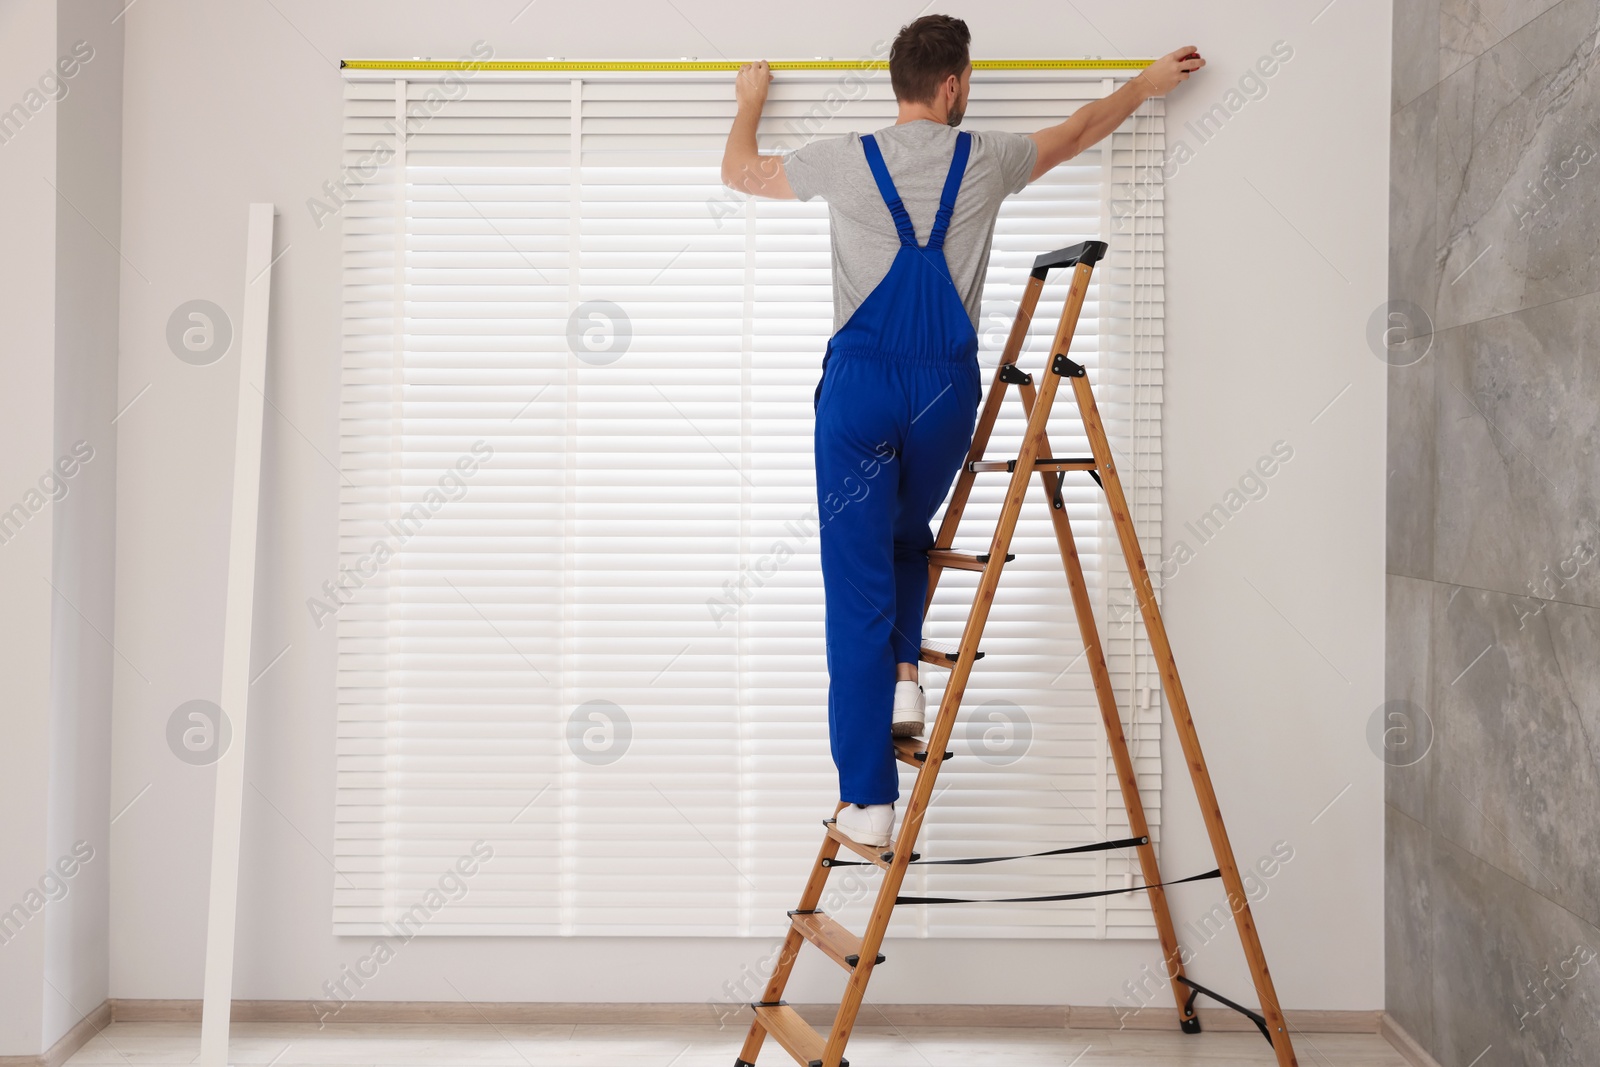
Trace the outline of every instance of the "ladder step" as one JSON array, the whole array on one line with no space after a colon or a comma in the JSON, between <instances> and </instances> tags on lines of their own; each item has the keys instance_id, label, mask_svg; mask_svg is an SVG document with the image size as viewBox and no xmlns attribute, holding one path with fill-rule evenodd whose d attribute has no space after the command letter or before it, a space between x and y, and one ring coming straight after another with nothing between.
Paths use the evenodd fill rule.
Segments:
<instances>
[{"instance_id":1,"label":"ladder step","mask_svg":"<svg viewBox=\"0 0 1600 1067\"><path fill-rule=\"evenodd\" d=\"M1097 464L1093 456L1083 457L1040 457L1035 460L1033 466L1035 470L1058 472L1065 471L1092 471L1097 469ZM967 466L969 470L976 473L1001 471L1008 472L1014 471L1018 459L990 461L986 460L968 462Z\"/></svg>"},{"instance_id":2,"label":"ladder step","mask_svg":"<svg viewBox=\"0 0 1600 1067\"><path fill-rule=\"evenodd\" d=\"M935 548L928 551L928 556L930 564L946 568L982 572L991 558L988 552L978 554L959 552L948 549ZM1011 562L1015 558L1014 554L1006 553L1005 562Z\"/></svg>"},{"instance_id":3,"label":"ladder step","mask_svg":"<svg viewBox=\"0 0 1600 1067\"><path fill-rule=\"evenodd\" d=\"M827 836L864 859L886 870L892 861L883 857L893 857L892 844L881 847L866 846L855 841L837 829L830 819L825 825Z\"/></svg>"},{"instance_id":4,"label":"ladder step","mask_svg":"<svg viewBox=\"0 0 1600 1067\"><path fill-rule=\"evenodd\" d=\"M812 912L789 911L793 928L841 966L852 970L858 964L861 953L860 938L820 910ZM884 963L885 957L881 952L876 954L876 963Z\"/></svg>"},{"instance_id":5,"label":"ladder step","mask_svg":"<svg viewBox=\"0 0 1600 1067\"><path fill-rule=\"evenodd\" d=\"M897 736L893 738L896 759L913 767L920 768L925 762L927 757L926 743L922 738ZM948 760L953 756L953 752L948 750L944 754L944 759Z\"/></svg>"},{"instance_id":6,"label":"ladder step","mask_svg":"<svg viewBox=\"0 0 1600 1067\"><path fill-rule=\"evenodd\" d=\"M827 837L833 840L870 863L886 870L893 863L895 843L891 841L889 845L878 847L869 846L858 843L837 829L833 820L826 820L824 824ZM823 866L832 866L833 862L826 858L822 860ZM911 855L912 860L920 859L920 854L913 851Z\"/></svg>"},{"instance_id":7,"label":"ladder step","mask_svg":"<svg viewBox=\"0 0 1600 1067\"><path fill-rule=\"evenodd\" d=\"M755 1003L753 1007L759 1024L799 1063L812 1067L821 1067L826 1040L791 1007L782 1001L775 1004ZM841 1060L841 1067L847 1067L848 1060Z\"/></svg>"},{"instance_id":8,"label":"ladder step","mask_svg":"<svg viewBox=\"0 0 1600 1067\"><path fill-rule=\"evenodd\" d=\"M921 662L951 668L955 666L959 649L959 642L937 640L924 638L919 658ZM981 659L986 654L980 650L974 654L974 659Z\"/></svg>"}]
</instances>

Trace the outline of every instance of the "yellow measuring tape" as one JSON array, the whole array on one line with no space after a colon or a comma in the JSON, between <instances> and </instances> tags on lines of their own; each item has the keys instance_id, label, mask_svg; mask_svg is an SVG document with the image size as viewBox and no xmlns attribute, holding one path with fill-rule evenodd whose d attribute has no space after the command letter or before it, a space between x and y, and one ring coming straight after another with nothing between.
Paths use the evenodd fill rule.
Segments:
<instances>
[{"instance_id":1,"label":"yellow measuring tape","mask_svg":"<svg viewBox=\"0 0 1600 1067\"><path fill-rule=\"evenodd\" d=\"M349 59L341 61L341 67L356 70L460 71L464 70L573 72L592 71L621 72L696 72L737 71L743 64L737 61L510 61ZM973 60L973 70L1135 70L1147 67L1154 61L1149 59L1083 59ZM887 70L888 60L810 60L806 61L771 61L768 66L774 71L791 70Z\"/></svg>"}]
</instances>

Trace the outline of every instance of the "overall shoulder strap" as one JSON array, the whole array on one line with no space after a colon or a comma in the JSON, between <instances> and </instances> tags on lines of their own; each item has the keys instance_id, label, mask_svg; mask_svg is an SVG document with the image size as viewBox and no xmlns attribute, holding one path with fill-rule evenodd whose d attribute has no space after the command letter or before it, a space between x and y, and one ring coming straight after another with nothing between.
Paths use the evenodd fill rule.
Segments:
<instances>
[{"instance_id":1,"label":"overall shoulder strap","mask_svg":"<svg viewBox=\"0 0 1600 1067\"><path fill-rule=\"evenodd\" d=\"M916 246L915 231L908 214L887 170L879 147L872 134L864 134L861 139L867 161L877 185L893 217L902 245Z\"/></svg>"},{"instance_id":2,"label":"overall shoulder strap","mask_svg":"<svg viewBox=\"0 0 1600 1067\"><path fill-rule=\"evenodd\" d=\"M943 189L938 210L927 247L936 250L942 248L969 155L972 135L967 131L958 132L952 161Z\"/></svg>"}]
</instances>

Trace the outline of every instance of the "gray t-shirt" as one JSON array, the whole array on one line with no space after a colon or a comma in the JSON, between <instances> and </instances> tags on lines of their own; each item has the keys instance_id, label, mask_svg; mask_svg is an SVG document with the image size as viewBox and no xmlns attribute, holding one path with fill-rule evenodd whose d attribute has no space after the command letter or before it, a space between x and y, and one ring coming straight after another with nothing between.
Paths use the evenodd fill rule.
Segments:
<instances>
[{"instance_id":1,"label":"gray t-shirt","mask_svg":"<svg viewBox=\"0 0 1600 1067\"><path fill-rule=\"evenodd\" d=\"M783 164L788 183L800 201L822 196L829 204L834 296L834 331L838 330L887 273L900 245L893 219L871 173L859 134L852 134L813 141L784 156ZM1025 135L994 131L972 131L971 150L943 248L951 275L976 330L995 220L1004 197L1025 188L1036 162L1037 145ZM888 171L912 221L919 245L928 241L954 151L958 128L921 118L873 131Z\"/></svg>"}]
</instances>

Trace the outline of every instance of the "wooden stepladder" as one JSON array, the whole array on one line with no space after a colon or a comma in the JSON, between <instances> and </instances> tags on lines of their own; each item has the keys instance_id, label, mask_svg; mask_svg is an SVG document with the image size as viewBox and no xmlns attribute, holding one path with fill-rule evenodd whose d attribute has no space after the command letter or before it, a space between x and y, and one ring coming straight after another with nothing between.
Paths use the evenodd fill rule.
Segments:
<instances>
[{"instance_id":1,"label":"wooden stepladder","mask_svg":"<svg viewBox=\"0 0 1600 1067\"><path fill-rule=\"evenodd\" d=\"M1037 473L1046 496L1132 836L1116 842L1053 850L1045 855L1123 847L1135 848L1147 891L1181 1026L1188 1034L1201 1031L1193 1002L1202 993L1251 1018L1272 1046L1279 1067L1296 1067L1297 1063L1211 781L1103 425L1084 369L1068 353L1093 271L1108 246L1092 240L1038 256L976 426L968 456L953 491L930 559L929 605L944 568L976 571L982 575L956 652L922 648L920 661L948 668L951 674L928 739L895 737L896 757L918 770L897 838L884 848L865 847L842 835L828 819L818 859L805 885L773 975L765 989L735 1067L752 1067L768 1034L805 1067L846 1067L845 1051L875 965L885 961L880 951L894 905L939 902L898 895L909 865L920 860L914 848L931 799L974 662L984 654L978 648L1032 473ZM1059 488L1068 472L1089 473L1105 493L1218 866L1213 872L1163 883L1075 543ZM1261 1007L1257 1013L1188 979L1163 886L1216 876L1224 884ZM830 1030L821 1035L781 998L803 942L814 944L849 973L846 989ZM859 938L817 908L841 847L885 872L866 928ZM1071 284L1051 349L1051 365L1038 381L1015 365L1049 269L1073 267ZM988 552L977 555L950 550L977 474L1009 472L1008 487ZM1046 427L1061 380L1069 381L1093 455L1058 458L1051 453ZM984 453L1008 385L1018 386L1028 426L1015 459L986 460ZM1095 894L1064 894L1030 900L1065 899Z\"/></svg>"}]
</instances>

